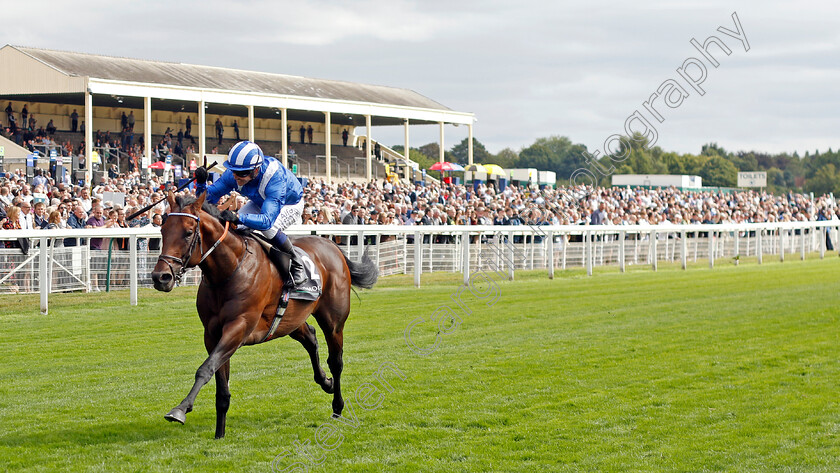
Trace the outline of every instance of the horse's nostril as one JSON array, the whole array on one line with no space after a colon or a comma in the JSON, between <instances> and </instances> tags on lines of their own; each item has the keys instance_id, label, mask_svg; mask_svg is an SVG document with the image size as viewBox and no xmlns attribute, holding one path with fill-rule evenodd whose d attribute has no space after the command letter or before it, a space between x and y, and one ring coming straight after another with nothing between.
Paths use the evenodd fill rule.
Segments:
<instances>
[{"instance_id":1,"label":"horse's nostril","mask_svg":"<svg viewBox=\"0 0 840 473\"><path fill-rule=\"evenodd\" d=\"M159 277L159 281L162 283L169 283L172 279L172 275L168 273L162 273Z\"/></svg>"}]
</instances>

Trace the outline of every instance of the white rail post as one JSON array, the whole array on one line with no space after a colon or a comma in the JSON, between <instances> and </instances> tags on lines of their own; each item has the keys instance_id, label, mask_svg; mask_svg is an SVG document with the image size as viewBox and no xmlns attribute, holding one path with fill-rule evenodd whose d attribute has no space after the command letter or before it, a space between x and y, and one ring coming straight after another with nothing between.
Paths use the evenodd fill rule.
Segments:
<instances>
[{"instance_id":1,"label":"white rail post","mask_svg":"<svg viewBox=\"0 0 840 473\"><path fill-rule=\"evenodd\" d=\"M805 233L807 229L803 226L800 231L800 260L805 260L806 252L806 237Z\"/></svg>"},{"instance_id":2,"label":"white rail post","mask_svg":"<svg viewBox=\"0 0 840 473\"><path fill-rule=\"evenodd\" d=\"M681 235L681 266L683 270L687 270L687 232L682 230Z\"/></svg>"},{"instance_id":3,"label":"white rail post","mask_svg":"<svg viewBox=\"0 0 840 473\"><path fill-rule=\"evenodd\" d=\"M709 268L712 269L714 268L715 248L716 239L715 236L715 232L709 230L708 235L708 246Z\"/></svg>"},{"instance_id":4,"label":"white rail post","mask_svg":"<svg viewBox=\"0 0 840 473\"><path fill-rule=\"evenodd\" d=\"M756 229L756 245L757 263L760 265L763 261L763 238L764 229Z\"/></svg>"},{"instance_id":5,"label":"white rail post","mask_svg":"<svg viewBox=\"0 0 840 473\"><path fill-rule=\"evenodd\" d=\"M463 281L464 285L468 285L470 277L470 246L469 237L470 239L469 231L463 231L461 237L462 256L463 276Z\"/></svg>"},{"instance_id":6,"label":"white rail post","mask_svg":"<svg viewBox=\"0 0 840 473\"><path fill-rule=\"evenodd\" d=\"M737 229L734 233L735 233L735 240L734 259L735 265L738 266L740 257L739 253L740 239L740 233Z\"/></svg>"},{"instance_id":7,"label":"white rail post","mask_svg":"<svg viewBox=\"0 0 840 473\"><path fill-rule=\"evenodd\" d=\"M40 310L41 314L46 315L48 312L49 281L50 277L47 266L48 258L48 238L43 236L39 237L40 244L39 265L39 280L40 302ZM87 123L86 126L90 126Z\"/></svg>"},{"instance_id":8,"label":"white rail post","mask_svg":"<svg viewBox=\"0 0 840 473\"><path fill-rule=\"evenodd\" d=\"M656 238L657 232L655 229L650 232L650 244L649 246L652 260L651 263L653 271L657 271L658 267L657 262L658 261L657 254L657 242Z\"/></svg>"},{"instance_id":9,"label":"white rail post","mask_svg":"<svg viewBox=\"0 0 840 473\"><path fill-rule=\"evenodd\" d=\"M547 260L548 264L548 273L549 279L554 279L554 232L549 231L547 235L547 248L548 256Z\"/></svg>"},{"instance_id":10,"label":"white rail post","mask_svg":"<svg viewBox=\"0 0 840 473\"><path fill-rule=\"evenodd\" d=\"M826 248L826 238L827 226L818 228L819 239L819 243L820 259L824 259Z\"/></svg>"},{"instance_id":11,"label":"white rail post","mask_svg":"<svg viewBox=\"0 0 840 473\"><path fill-rule=\"evenodd\" d=\"M420 287L420 277L422 270L422 237L420 232L414 232L414 281L415 287Z\"/></svg>"},{"instance_id":12,"label":"white rail post","mask_svg":"<svg viewBox=\"0 0 840 473\"><path fill-rule=\"evenodd\" d=\"M565 234L561 234L562 248L561 259L561 269L565 270L567 261L567 249L570 238Z\"/></svg>"},{"instance_id":13,"label":"white rail post","mask_svg":"<svg viewBox=\"0 0 840 473\"><path fill-rule=\"evenodd\" d=\"M509 280L513 281L515 274L515 264L516 264L514 248L515 250L514 242L514 233L509 231L507 244L509 261L508 260L509 268Z\"/></svg>"},{"instance_id":14,"label":"white rail post","mask_svg":"<svg viewBox=\"0 0 840 473\"><path fill-rule=\"evenodd\" d=\"M625 243L626 231L620 231L618 235L619 241L618 257L619 261L619 269L621 273L624 273L626 269L625 266Z\"/></svg>"},{"instance_id":15,"label":"white rail post","mask_svg":"<svg viewBox=\"0 0 840 473\"><path fill-rule=\"evenodd\" d=\"M779 244L780 252L779 250L780 257L780 261L784 263L785 255L785 231L779 227L778 231L779 237Z\"/></svg>"},{"instance_id":16,"label":"white rail post","mask_svg":"<svg viewBox=\"0 0 840 473\"><path fill-rule=\"evenodd\" d=\"M357 245L359 254L358 255L358 261L361 262L363 258L364 252L364 232L365 231L361 230L358 232L357 239Z\"/></svg>"},{"instance_id":17,"label":"white rail post","mask_svg":"<svg viewBox=\"0 0 840 473\"><path fill-rule=\"evenodd\" d=\"M593 239L593 235L591 230L586 232L585 259L586 268L588 276L592 276L593 272L593 261L594 263L593 248L594 246L592 241Z\"/></svg>"},{"instance_id":18,"label":"white rail post","mask_svg":"<svg viewBox=\"0 0 840 473\"><path fill-rule=\"evenodd\" d=\"M134 306L138 305L138 277L137 272L138 268L137 259L138 255L137 248L137 235L131 235L130 240L130 304Z\"/></svg>"}]
</instances>

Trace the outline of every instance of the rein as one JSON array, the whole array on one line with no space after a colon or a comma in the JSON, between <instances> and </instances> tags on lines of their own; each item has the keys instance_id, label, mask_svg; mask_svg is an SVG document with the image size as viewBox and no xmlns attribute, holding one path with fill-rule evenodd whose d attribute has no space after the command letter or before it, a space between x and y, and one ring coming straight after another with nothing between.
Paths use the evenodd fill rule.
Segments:
<instances>
[{"instance_id":1,"label":"rein","mask_svg":"<svg viewBox=\"0 0 840 473\"><path fill-rule=\"evenodd\" d=\"M168 265L170 270L175 277L176 284L179 284L183 276L189 268L188 264L196 247L196 243L198 243L198 250L202 251L200 220L198 216L188 213L175 212L169 214L169 217L176 216L180 216L195 219L198 225L196 230L185 254L186 262L182 259L174 256L161 254L158 259ZM224 231L220 238L214 243L208 251L203 254L199 262L193 266L198 266L218 247L228 234L230 222L225 222L225 226ZM173 268L171 261L181 266L177 274ZM234 274L238 270L239 266L238 264Z\"/></svg>"}]
</instances>

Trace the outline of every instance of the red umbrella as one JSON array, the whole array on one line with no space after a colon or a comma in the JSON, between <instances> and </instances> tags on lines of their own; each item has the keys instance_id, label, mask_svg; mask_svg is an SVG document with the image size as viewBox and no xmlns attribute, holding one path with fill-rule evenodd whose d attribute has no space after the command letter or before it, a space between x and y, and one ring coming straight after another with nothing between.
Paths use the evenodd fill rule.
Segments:
<instances>
[{"instance_id":1,"label":"red umbrella","mask_svg":"<svg viewBox=\"0 0 840 473\"><path fill-rule=\"evenodd\" d=\"M166 167L166 163L163 161L159 161L150 165L149 168L154 169L165 169Z\"/></svg>"},{"instance_id":2,"label":"red umbrella","mask_svg":"<svg viewBox=\"0 0 840 473\"><path fill-rule=\"evenodd\" d=\"M465 169L458 164L454 163L446 162L437 162L429 168L429 170L454 172L455 171L462 171Z\"/></svg>"}]
</instances>

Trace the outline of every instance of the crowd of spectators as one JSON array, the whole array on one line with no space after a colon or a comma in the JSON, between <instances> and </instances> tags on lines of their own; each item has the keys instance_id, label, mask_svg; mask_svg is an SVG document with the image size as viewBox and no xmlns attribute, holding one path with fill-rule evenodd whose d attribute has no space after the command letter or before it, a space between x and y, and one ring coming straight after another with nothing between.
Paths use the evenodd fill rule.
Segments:
<instances>
[{"instance_id":1,"label":"crowd of spectators","mask_svg":"<svg viewBox=\"0 0 840 473\"><path fill-rule=\"evenodd\" d=\"M303 216L303 224L464 225L631 225L644 223L664 225L826 220L838 219L838 208L832 198L824 196L812 200L809 196L791 193L776 195L753 191L726 193L702 191L682 191L675 188L648 189L571 187L545 188L509 186L499 193L493 186L481 185L476 188L451 184L405 185L379 180L366 183L350 182L328 185L321 180L309 180L304 189L305 208ZM33 179L27 181L19 171L0 174L0 226L6 229L118 227L160 225L166 212L165 201L138 218L126 222L125 216L161 198L168 184L156 175L145 181L135 172L107 177L91 190L61 182L57 183L37 170ZM105 193L124 196L119 203L104 201ZM102 242L91 238L91 246L97 249Z\"/></svg>"}]
</instances>

